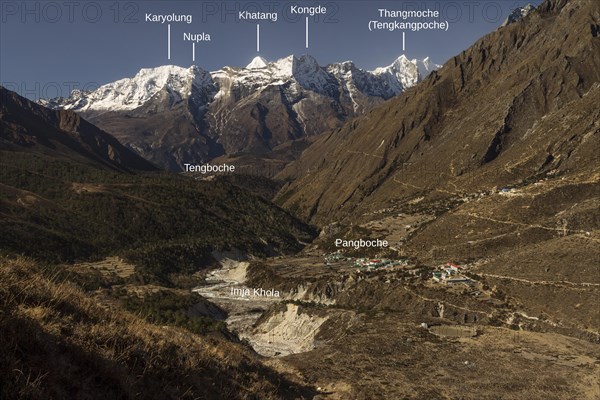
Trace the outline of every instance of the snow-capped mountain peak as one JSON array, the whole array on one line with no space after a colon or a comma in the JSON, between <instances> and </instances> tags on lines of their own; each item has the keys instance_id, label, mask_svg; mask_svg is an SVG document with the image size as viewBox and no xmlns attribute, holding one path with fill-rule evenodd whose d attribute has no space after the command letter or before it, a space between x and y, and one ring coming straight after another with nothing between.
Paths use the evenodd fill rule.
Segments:
<instances>
[{"instance_id":1,"label":"snow-capped mountain peak","mask_svg":"<svg viewBox=\"0 0 600 400\"><path fill-rule=\"evenodd\" d=\"M514 9L503 23L501 26L503 27L516 22L524 18L530 14L535 8L532 4L528 4L524 6Z\"/></svg>"},{"instance_id":2,"label":"snow-capped mountain peak","mask_svg":"<svg viewBox=\"0 0 600 400\"><path fill-rule=\"evenodd\" d=\"M403 54L388 66L369 71L358 67L350 61L322 66L311 55L291 55L272 62L257 57L244 68L226 66L210 73L196 66L186 68L170 65L142 69L133 76L106 84L93 91L75 91L67 98L60 98L39 102L51 108L75 110L85 118L119 138L140 154L167 169L181 169L184 163L205 162L223 154L236 154L246 152L261 154L292 139L308 137L340 126L350 118L361 115L380 103L399 94L416 83L437 66L429 60L410 60Z\"/></svg>"},{"instance_id":3,"label":"snow-capped mountain peak","mask_svg":"<svg viewBox=\"0 0 600 400\"><path fill-rule=\"evenodd\" d=\"M287 77L315 73L321 68L315 58L309 55L305 55L299 56L291 55L280 59L268 65L276 77Z\"/></svg>"},{"instance_id":4,"label":"snow-capped mountain peak","mask_svg":"<svg viewBox=\"0 0 600 400\"><path fill-rule=\"evenodd\" d=\"M185 68L173 65L165 65L153 68L144 68L131 78L124 78L114 82L103 85L91 92L73 91L68 99L54 99L47 101L41 101L44 105L78 111L97 110L133 110L148 102L155 94L162 90L167 90L178 100L191 94L192 86L201 87L209 84L212 80L210 73L196 66Z\"/></svg>"},{"instance_id":5,"label":"snow-capped mountain peak","mask_svg":"<svg viewBox=\"0 0 600 400\"><path fill-rule=\"evenodd\" d=\"M295 56L291 55L280 59L270 64L269 63L269 68L277 78L288 78L293 75Z\"/></svg>"},{"instance_id":6,"label":"snow-capped mountain peak","mask_svg":"<svg viewBox=\"0 0 600 400\"><path fill-rule=\"evenodd\" d=\"M267 61L267 60L259 56L256 56L246 67L246 69L259 69L267 67L268 62Z\"/></svg>"},{"instance_id":7,"label":"snow-capped mountain peak","mask_svg":"<svg viewBox=\"0 0 600 400\"><path fill-rule=\"evenodd\" d=\"M406 88L416 85L419 81L423 79L432 71L442 67L430 61L429 56L423 60L414 59L410 60L403 53L391 64L385 67L381 67L374 69L371 73L385 80L387 85L397 94L402 92Z\"/></svg>"},{"instance_id":8,"label":"snow-capped mountain peak","mask_svg":"<svg viewBox=\"0 0 600 400\"><path fill-rule=\"evenodd\" d=\"M167 94L171 104L177 104L182 100L190 97L194 88L218 99L228 98L232 89L248 95L272 85L283 85L290 81L297 90L308 90L327 96L335 96L340 91L357 91L363 95L386 99L398 94L417 83L433 70L441 67L427 58L420 60L410 60L404 55L399 56L392 64L369 71L358 68L350 61L329 65L325 67L320 66L316 59L309 55L295 56L291 55L272 62L257 56L244 68L225 68L212 72L208 72L196 66L185 68L173 65L167 65L151 68L143 68L134 76L103 85L96 90L88 92L75 91L66 99L39 100L45 106L80 111L122 111L133 110L145 104L162 90Z\"/></svg>"},{"instance_id":9,"label":"snow-capped mountain peak","mask_svg":"<svg viewBox=\"0 0 600 400\"><path fill-rule=\"evenodd\" d=\"M419 72L420 78L421 80L428 76L430 73L440 68L442 66L431 61L429 57L427 57L422 60L413 59L412 62L416 64Z\"/></svg>"}]
</instances>

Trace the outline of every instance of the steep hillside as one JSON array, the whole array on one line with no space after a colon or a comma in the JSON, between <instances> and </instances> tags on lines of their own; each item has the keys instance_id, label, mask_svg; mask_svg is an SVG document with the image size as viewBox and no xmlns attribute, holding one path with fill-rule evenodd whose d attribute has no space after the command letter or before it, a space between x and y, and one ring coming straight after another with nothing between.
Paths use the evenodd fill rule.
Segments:
<instances>
[{"instance_id":1,"label":"steep hillside","mask_svg":"<svg viewBox=\"0 0 600 400\"><path fill-rule=\"evenodd\" d=\"M548 0L526 16L481 39L414 88L318 140L278 177L289 180L275 198L284 206L325 227L315 246L331 250L335 239L384 238L395 251L424 265L439 266L452 261L467 266L469 277L484 284L530 321L546 321L550 330L598 342L600 318L598 303L600 254L597 250L600 232L600 38L597 27L600 20L600 2L581 0Z\"/></svg>"},{"instance_id":2,"label":"steep hillside","mask_svg":"<svg viewBox=\"0 0 600 400\"><path fill-rule=\"evenodd\" d=\"M313 397L314 391L290 381L273 370L262 365L256 355L243 346L215 337L202 337L177 328L152 325L135 316L118 309L105 307L71 284L47 277L45 270L29 260L4 258L0 262L0 344L3 349L0 356L0 399L63 399L67 398L104 399L252 399L300 399Z\"/></svg>"},{"instance_id":3,"label":"steep hillside","mask_svg":"<svg viewBox=\"0 0 600 400\"><path fill-rule=\"evenodd\" d=\"M115 138L86 121L72 111L56 110L51 110L30 101L0 86L0 125L1 129L0 138L0 149L24 151L29 153L46 154L56 157L89 163L99 166L105 166L122 171L132 170L147 171L157 170L154 166L134 152L121 145Z\"/></svg>"},{"instance_id":4,"label":"steep hillside","mask_svg":"<svg viewBox=\"0 0 600 400\"><path fill-rule=\"evenodd\" d=\"M284 205L315 221L324 223L342 218L355 220L363 214L425 196L429 198L460 198L467 194L544 178L593 180L598 168L598 85L600 81L600 39L597 28L600 20L600 4L585 0L549 0L527 16L486 36L432 74L422 83L320 139L303 154L299 161L289 166L279 177L291 181L280 193L278 199Z\"/></svg>"}]
</instances>

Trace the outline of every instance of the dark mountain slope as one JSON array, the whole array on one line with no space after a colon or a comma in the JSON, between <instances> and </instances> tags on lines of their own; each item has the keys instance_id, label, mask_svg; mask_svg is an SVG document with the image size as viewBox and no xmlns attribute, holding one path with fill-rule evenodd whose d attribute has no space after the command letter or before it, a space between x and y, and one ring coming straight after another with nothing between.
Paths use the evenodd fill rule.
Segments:
<instances>
[{"instance_id":1,"label":"dark mountain slope","mask_svg":"<svg viewBox=\"0 0 600 400\"><path fill-rule=\"evenodd\" d=\"M279 177L292 181L280 193L278 198L281 203L316 221L325 222L345 217L355 220L363 214L422 196L430 198L454 197L542 177L579 174L589 177L597 168L598 122L594 101L600 76L600 39L594 28L600 22L600 3L586 0L548 0L529 16L488 35L454 58L420 84L314 143L297 162L289 166ZM551 114L557 123L549 127L543 123Z\"/></svg>"},{"instance_id":2,"label":"dark mountain slope","mask_svg":"<svg viewBox=\"0 0 600 400\"><path fill-rule=\"evenodd\" d=\"M198 181L193 178L171 173L123 172L134 167L153 169L151 165L121 146L116 140L70 112L50 110L9 93L0 120L3 127L0 154L0 249L2 253L23 254L49 262L61 262L96 258L119 254L135 263L139 277L169 284L171 274L190 274L214 262L212 252L236 248L254 255L266 255L298 251L315 236L315 231L271 202L224 180Z\"/></svg>"},{"instance_id":3,"label":"dark mountain slope","mask_svg":"<svg viewBox=\"0 0 600 400\"><path fill-rule=\"evenodd\" d=\"M1 129L0 138L0 149L22 151L52 155L52 156L86 162L123 171L129 170L152 171L158 169L150 163L132 151L120 144L115 138L83 119L74 112L61 110L52 110L30 101L0 86L0 125Z\"/></svg>"}]
</instances>

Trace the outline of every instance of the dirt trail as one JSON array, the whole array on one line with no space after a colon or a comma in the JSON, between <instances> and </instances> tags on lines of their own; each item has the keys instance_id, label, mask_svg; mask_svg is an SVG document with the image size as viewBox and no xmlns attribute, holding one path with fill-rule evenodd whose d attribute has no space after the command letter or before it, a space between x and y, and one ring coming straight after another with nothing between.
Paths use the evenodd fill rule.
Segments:
<instances>
[{"instance_id":1,"label":"dirt trail","mask_svg":"<svg viewBox=\"0 0 600 400\"><path fill-rule=\"evenodd\" d=\"M522 278L515 277L503 275L499 275L480 272L475 273L480 276L501 279L510 280L529 284L536 285L546 285L566 287L573 288L600 287L600 284L596 283L582 282L558 281L534 281Z\"/></svg>"}]
</instances>

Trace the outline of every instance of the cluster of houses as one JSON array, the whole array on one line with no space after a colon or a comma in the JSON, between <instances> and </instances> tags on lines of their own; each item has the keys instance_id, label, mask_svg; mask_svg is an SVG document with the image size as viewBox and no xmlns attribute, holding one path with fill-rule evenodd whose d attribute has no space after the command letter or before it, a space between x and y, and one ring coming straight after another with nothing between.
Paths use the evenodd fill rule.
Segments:
<instances>
[{"instance_id":1,"label":"cluster of houses","mask_svg":"<svg viewBox=\"0 0 600 400\"><path fill-rule=\"evenodd\" d=\"M359 258L355 260L354 265L360 269L365 269L370 270L378 268L399 266L400 265L406 265L405 262L397 260L381 259L375 259Z\"/></svg>"},{"instance_id":2,"label":"cluster of houses","mask_svg":"<svg viewBox=\"0 0 600 400\"><path fill-rule=\"evenodd\" d=\"M340 251L332 253L325 256L325 260L327 265L329 265L334 262L347 261L353 262L353 265L358 268L359 271L371 271L380 268L386 268L398 266L404 266L408 265L408 261L404 260L378 259L362 258L358 258L346 257Z\"/></svg>"},{"instance_id":3,"label":"cluster of houses","mask_svg":"<svg viewBox=\"0 0 600 400\"><path fill-rule=\"evenodd\" d=\"M448 263L441 267L440 266L440 270L433 272L432 279L436 282L446 284L470 283L470 279L462 275L464 271L464 268L454 263Z\"/></svg>"},{"instance_id":4,"label":"cluster of houses","mask_svg":"<svg viewBox=\"0 0 600 400\"><path fill-rule=\"evenodd\" d=\"M336 251L325 256L325 260L327 264L334 262L344 261L349 258L347 257L342 253L340 251Z\"/></svg>"}]
</instances>

